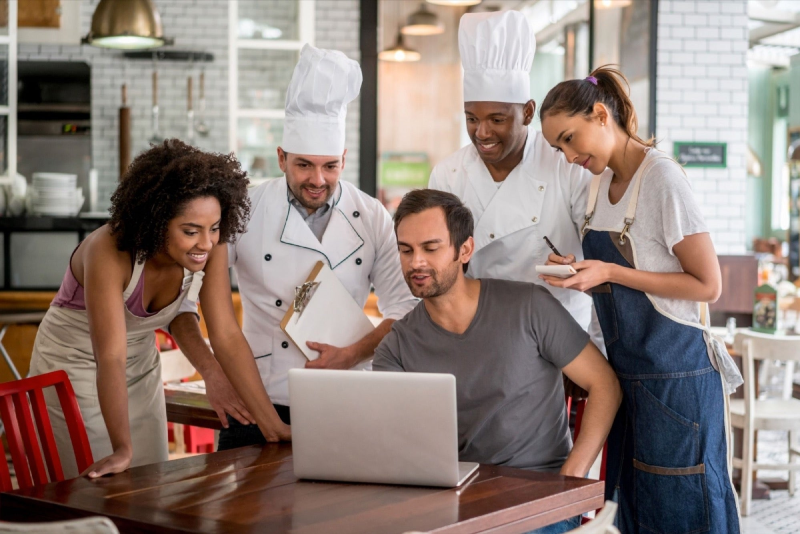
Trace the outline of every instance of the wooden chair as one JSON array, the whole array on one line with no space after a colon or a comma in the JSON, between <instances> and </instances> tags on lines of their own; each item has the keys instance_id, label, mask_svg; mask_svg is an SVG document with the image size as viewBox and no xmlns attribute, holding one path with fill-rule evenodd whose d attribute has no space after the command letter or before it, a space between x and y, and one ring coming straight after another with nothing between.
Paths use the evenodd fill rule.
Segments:
<instances>
[{"instance_id":1,"label":"wooden chair","mask_svg":"<svg viewBox=\"0 0 800 534\"><path fill-rule=\"evenodd\" d=\"M52 534L67 534L71 533L80 534L119 534L119 531L112 521L105 517L90 517L79 519L41 523L14 523L0 522L0 534L23 533Z\"/></svg>"},{"instance_id":2,"label":"wooden chair","mask_svg":"<svg viewBox=\"0 0 800 534\"><path fill-rule=\"evenodd\" d=\"M578 528L568 532L575 534L620 534L620 531L613 525L617 510L617 503L610 501L606 501L604 507L599 511L594 519Z\"/></svg>"},{"instance_id":3,"label":"wooden chair","mask_svg":"<svg viewBox=\"0 0 800 534\"><path fill-rule=\"evenodd\" d=\"M744 398L730 400L730 420L733 427L743 429L742 458L733 458L733 466L742 470L741 497L741 510L743 516L749 516L754 475L758 469L789 470L789 495L794 496L796 482L796 473L800 468L800 464L793 461L800 455L800 448L797 444L797 437L800 430L800 400L791 398L775 398L759 399L756 392L755 361L768 359L787 362L800 361L800 338L786 337L746 332L737 333L735 344L741 350L743 367L744 389ZM788 444L789 460L788 464L764 464L754 462L755 432L758 430L773 430L788 431L789 435Z\"/></svg>"},{"instance_id":4,"label":"wooden chair","mask_svg":"<svg viewBox=\"0 0 800 534\"><path fill-rule=\"evenodd\" d=\"M83 471L93 463L93 457L79 407L71 384L65 371L59 370L53 372L24 379L0 384L0 415L5 425L8 443L19 486L23 488L65 479L43 393L45 387L55 387L64 414L75 455L79 472ZM4 459L0 464L0 491L12 490L8 467ZM33 418L30 412L33 407Z\"/></svg>"}]
</instances>

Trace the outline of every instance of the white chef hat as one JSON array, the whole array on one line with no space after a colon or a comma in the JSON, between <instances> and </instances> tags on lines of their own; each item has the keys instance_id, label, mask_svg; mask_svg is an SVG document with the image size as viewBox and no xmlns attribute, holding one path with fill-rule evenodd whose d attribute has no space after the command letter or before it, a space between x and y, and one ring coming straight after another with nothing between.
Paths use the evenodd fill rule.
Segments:
<instances>
[{"instance_id":1,"label":"white chef hat","mask_svg":"<svg viewBox=\"0 0 800 534\"><path fill-rule=\"evenodd\" d=\"M482 13L466 14L461 17L458 37L459 47L464 74L464 102L485 101L512 103L526 103L531 99L530 90L530 71L536 48L535 36L531 26L524 14L518 11L511 10L498 13Z\"/></svg>"},{"instance_id":2,"label":"white chef hat","mask_svg":"<svg viewBox=\"0 0 800 534\"><path fill-rule=\"evenodd\" d=\"M295 68L286 95L284 129L281 148L288 153L311 155L342 156L345 146L345 121L347 104L358 96L362 80L360 65L340 51L320 49L306 44L302 49L298 63Z\"/></svg>"}]
</instances>

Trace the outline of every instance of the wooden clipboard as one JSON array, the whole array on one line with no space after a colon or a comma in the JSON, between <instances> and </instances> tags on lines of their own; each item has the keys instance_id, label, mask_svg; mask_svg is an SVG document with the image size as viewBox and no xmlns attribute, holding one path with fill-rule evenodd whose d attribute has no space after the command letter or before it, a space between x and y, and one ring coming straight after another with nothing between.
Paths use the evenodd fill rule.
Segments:
<instances>
[{"instance_id":1,"label":"wooden clipboard","mask_svg":"<svg viewBox=\"0 0 800 534\"><path fill-rule=\"evenodd\" d=\"M374 326L332 270L324 262L318 261L306 279L306 284L318 283L303 302L296 302L297 298L290 305L280 324L281 328L308 360L312 361L318 358L319 353L311 349L306 345L307 340L341 347L348 346L358 341L374 330ZM301 304L299 313L295 311L295 304Z\"/></svg>"}]
</instances>

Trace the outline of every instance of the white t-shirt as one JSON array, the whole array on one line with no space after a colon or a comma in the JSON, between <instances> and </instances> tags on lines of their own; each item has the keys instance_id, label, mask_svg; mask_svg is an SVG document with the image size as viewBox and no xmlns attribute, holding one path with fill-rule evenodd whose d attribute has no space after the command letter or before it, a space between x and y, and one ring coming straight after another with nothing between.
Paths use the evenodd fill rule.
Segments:
<instances>
[{"instance_id":1,"label":"white t-shirt","mask_svg":"<svg viewBox=\"0 0 800 534\"><path fill-rule=\"evenodd\" d=\"M661 157L650 165L642 179L634 223L629 230L635 249L637 268L643 271L658 272L683 272L680 262L673 252L674 245L682 241L686 236L708 232L699 207L695 200L688 180L679 164L675 160ZM595 212L590 224L592 228L622 231L633 188L629 186L622 198L615 205L610 202L608 194L612 173L608 171L602 175ZM651 295L652 299L662 311L686 321L699 323L699 306L697 302L665 298ZM638 176L650 160L663 153L654 149L649 149L634 177Z\"/></svg>"}]
</instances>

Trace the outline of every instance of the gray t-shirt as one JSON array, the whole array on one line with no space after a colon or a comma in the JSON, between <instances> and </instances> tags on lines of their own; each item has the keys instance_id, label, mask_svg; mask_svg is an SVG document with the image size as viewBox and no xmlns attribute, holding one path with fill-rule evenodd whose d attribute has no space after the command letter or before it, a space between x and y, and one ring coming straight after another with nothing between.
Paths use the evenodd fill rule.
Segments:
<instances>
[{"instance_id":1,"label":"gray t-shirt","mask_svg":"<svg viewBox=\"0 0 800 534\"><path fill-rule=\"evenodd\" d=\"M375 351L373 370L418 372L449 373L456 377L460 460L546 471L558 471L572 448L560 369L570 363L584 348L589 341L588 335L546 288L534 284L482 278L477 313L467 330L461 335L449 332L434 323L422 302L404 318L394 323L392 329Z\"/></svg>"}]
</instances>

